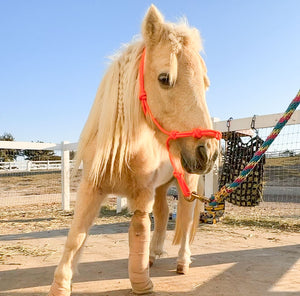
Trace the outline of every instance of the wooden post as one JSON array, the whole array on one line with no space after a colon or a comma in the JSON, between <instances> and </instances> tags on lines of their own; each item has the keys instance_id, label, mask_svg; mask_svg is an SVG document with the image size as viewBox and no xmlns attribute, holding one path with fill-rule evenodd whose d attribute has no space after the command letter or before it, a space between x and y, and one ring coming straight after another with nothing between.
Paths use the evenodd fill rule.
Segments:
<instances>
[{"instance_id":1,"label":"wooden post","mask_svg":"<svg viewBox=\"0 0 300 296\"><path fill-rule=\"evenodd\" d=\"M31 170L31 165L33 163L29 160L27 160L27 168L26 169L29 173Z\"/></svg>"},{"instance_id":2,"label":"wooden post","mask_svg":"<svg viewBox=\"0 0 300 296\"><path fill-rule=\"evenodd\" d=\"M218 172L219 168L218 161L217 159L212 169L209 173L205 175L205 196L209 198L213 194L218 191Z\"/></svg>"},{"instance_id":3,"label":"wooden post","mask_svg":"<svg viewBox=\"0 0 300 296\"><path fill-rule=\"evenodd\" d=\"M220 157L221 155L219 153L219 156L215 162L215 163L212 169L209 173L205 175L205 196L207 197L211 197L211 195L218 191L218 177L219 165ZM217 118L212 118L213 125L213 129L215 129L216 123L220 120ZM221 153L221 141L220 143L220 147L219 148Z\"/></svg>"},{"instance_id":4,"label":"wooden post","mask_svg":"<svg viewBox=\"0 0 300 296\"><path fill-rule=\"evenodd\" d=\"M127 207L127 199L123 197L117 197L117 206L116 213L118 213L122 212L123 209Z\"/></svg>"},{"instance_id":5,"label":"wooden post","mask_svg":"<svg viewBox=\"0 0 300 296\"><path fill-rule=\"evenodd\" d=\"M63 141L62 143L61 141L61 169L62 189L62 208L65 212L66 211L70 210L70 167L69 150L65 150L64 147L65 143L66 144L70 142Z\"/></svg>"}]
</instances>

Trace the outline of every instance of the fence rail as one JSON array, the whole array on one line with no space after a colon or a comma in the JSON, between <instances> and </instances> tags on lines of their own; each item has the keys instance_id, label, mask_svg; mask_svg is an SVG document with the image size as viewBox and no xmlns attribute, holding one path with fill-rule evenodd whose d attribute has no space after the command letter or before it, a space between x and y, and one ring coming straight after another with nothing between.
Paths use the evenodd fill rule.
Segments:
<instances>
[{"instance_id":1,"label":"fence rail","mask_svg":"<svg viewBox=\"0 0 300 296\"><path fill-rule=\"evenodd\" d=\"M230 130L232 131L245 130L250 129L253 120L254 127L257 129L267 128L274 127L283 114L281 113L275 113L277 114L261 115L262 116L256 115L255 118L251 117L244 118L238 119L234 119L230 121ZM218 119L214 118L213 117L214 125L214 129L224 132L228 131L227 121L219 121ZM300 124L300 110L296 110L289 120L286 125L293 125Z\"/></svg>"},{"instance_id":2,"label":"fence rail","mask_svg":"<svg viewBox=\"0 0 300 296\"><path fill-rule=\"evenodd\" d=\"M0 162L0 173L18 172L22 172L39 171L61 170L62 166L61 164L61 160L53 160L37 161L23 160L25 161L4 162ZM70 165L72 168L74 164L74 160L70 160Z\"/></svg>"},{"instance_id":3,"label":"fence rail","mask_svg":"<svg viewBox=\"0 0 300 296\"><path fill-rule=\"evenodd\" d=\"M14 162L6 163L0 162L0 177L2 172L13 171L39 171L56 170L61 171L61 187L62 205L64 210L68 210L70 206L70 169L72 168L73 162L69 160L69 152L77 150L78 143L62 142L58 144L54 143L40 143L26 142L4 141L0 141L0 149L25 150L47 150L58 151L61 156L61 161L42 161L24 162L22 165L18 162ZM209 196L218 190L218 174L219 170L218 163L217 161L212 171L205 176L205 195ZM274 114L259 116L256 115L254 125L256 129L264 129L273 127L281 116L283 114ZM252 125L253 127L253 117L246 118L236 119L230 121L230 131L249 130ZM228 126L227 121L220 121L215 118L212 119L214 129L224 132L228 131ZM300 133L298 132L291 142L293 148L292 150L298 155L300 147ZM286 125L300 125L300 110L297 110ZM278 156L278 152L273 152L268 155L270 157L280 157L283 159L293 156L290 151L284 151ZM288 167L282 164L271 167L274 170L281 166L286 171ZM118 212L124 204L123 200L118 199ZM299 180L298 172L293 172L293 178ZM297 193L300 189L299 181L295 186ZM292 165L296 167L296 163Z\"/></svg>"}]
</instances>

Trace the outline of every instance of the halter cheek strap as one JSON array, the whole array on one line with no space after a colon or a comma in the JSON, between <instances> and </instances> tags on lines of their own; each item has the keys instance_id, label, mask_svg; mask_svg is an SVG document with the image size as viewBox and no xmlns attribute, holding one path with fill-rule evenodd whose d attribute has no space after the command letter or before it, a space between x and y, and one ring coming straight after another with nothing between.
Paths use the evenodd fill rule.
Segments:
<instances>
[{"instance_id":1,"label":"halter cheek strap","mask_svg":"<svg viewBox=\"0 0 300 296\"><path fill-rule=\"evenodd\" d=\"M198 138L199 139L203 137L203 136L211 138L215 138L219 141L222 137L222 134L218 131L214 130L197 128L190 131L179 132L174 130L170 131L165 130L159 123L153 115L149 107L147 100L147 96L144 87L144 66L145 54L146 50L144 48L142 55L139 67L139 99L141 102L142 108L145 115L149 115L151 119L160 131L168 136L166 143L166 147L168 151L170 160L174 170L173 175L177 180L182 192L185 197L190 197L191 193L185 181L184 176L184 171L181 165L178 165L175 161L173 156L170 151L170 140L175 140L179 138L190 137Z\"/></svg>"}]
</instances>

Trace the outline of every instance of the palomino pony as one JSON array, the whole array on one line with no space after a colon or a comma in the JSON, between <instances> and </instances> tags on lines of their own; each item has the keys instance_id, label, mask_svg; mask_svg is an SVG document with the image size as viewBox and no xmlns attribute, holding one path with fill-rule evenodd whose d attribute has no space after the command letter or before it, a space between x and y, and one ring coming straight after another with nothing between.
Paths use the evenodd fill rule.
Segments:
<instances>
[{"instance_id":1,"label":"palomino pony","mask_svg":"<svg viewBox=\"0 0 300 296\"><path fill-rule=\"evenodd\" d=\"M113 61L101 83L87 121L81 135L77 156L77 167L83 160L83 174L76 203L74 217L61 260L54 274L54 279L49 295L54 296L70 296L70 287L74 269L89 229L105 197L111 193L127 196L130 207L133 214L129 230L129 276L133 291L138 294L151 292L153 288L149 275L149 259L152 265L156 257L162 254L169 212L166 197L167 188L175 181L174 176L189 189L197 190L198 174L205 174L210 170L218 154L218 143L216 137L200 133L202 129L211 129L212 125L205 98L205 91L209 85L204 62L198 53L202 48L198 31L183 24L175 24L165 23L163 17L155 7L151 6L143 20L142 29L143 40L132 43ZM180 193L174 242L181 245L177 262L177 273L187 273L191 261L189 244L192 240L198 223L200 209L199 202L187 202ZM150 245L150 224L149 213L153 210L155 225L153 236ZM194 130L193 136L177 137L179 131ZM178 168L184 168L184 176L178 177ZM173 131L167 135L162 131ZM174 175L171 162L176 169Z\"/></svg>"}]
</instances>

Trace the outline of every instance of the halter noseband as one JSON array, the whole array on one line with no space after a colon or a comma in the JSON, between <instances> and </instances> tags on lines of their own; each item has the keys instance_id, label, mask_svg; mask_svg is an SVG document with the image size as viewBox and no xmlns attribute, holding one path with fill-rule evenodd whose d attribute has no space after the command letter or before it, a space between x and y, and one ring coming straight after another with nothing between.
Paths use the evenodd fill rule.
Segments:
<instances>
[{"instance_id":1,"label":"halter noseband","mask_svg":"<svg viewBox=\"0 0 300 296\"><path fill-rule=\"evenodd\" d=\"M139 99L141 102L142 108L145 115L149 114L150 118L160 131L168 136L166 143L166 145L169 155L170 161L172 165L174 170L173 175L177 180L183 194L186 198L191 196L191 193L185 181L184 176L184 172L182 166L178 166L175 162L173 156L170 151L170 143L169 145L170 140L175 140L179 138L189 137L200 138L204 136L211 138L215 138L219 141L222 137L222 135L219 131L207 129L196 128L190 131L179 132L174 130L170 131L165 130L159 123L153 115L147 102L147 95L144 88L144 66L145 54L146 50L144 48L140 62L139 71Z\"/></svg>"}]
</instances>

